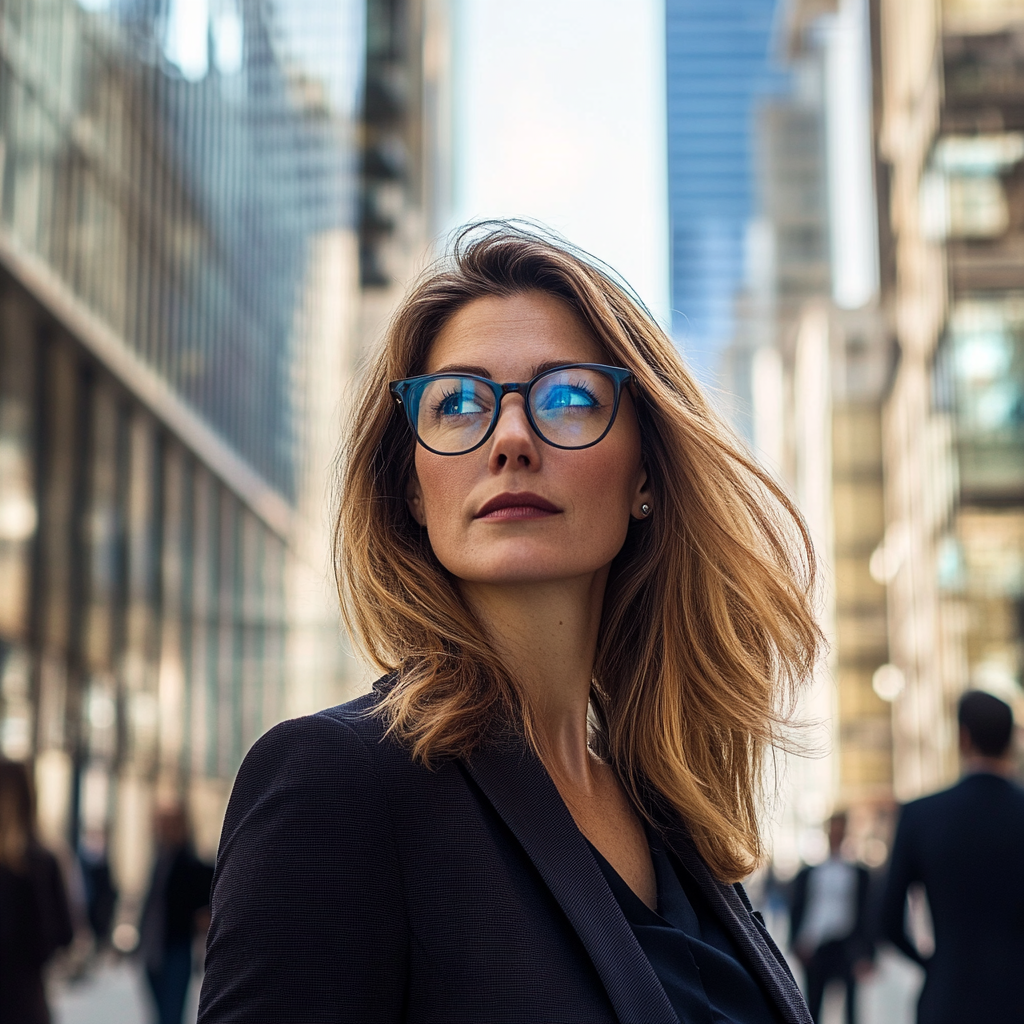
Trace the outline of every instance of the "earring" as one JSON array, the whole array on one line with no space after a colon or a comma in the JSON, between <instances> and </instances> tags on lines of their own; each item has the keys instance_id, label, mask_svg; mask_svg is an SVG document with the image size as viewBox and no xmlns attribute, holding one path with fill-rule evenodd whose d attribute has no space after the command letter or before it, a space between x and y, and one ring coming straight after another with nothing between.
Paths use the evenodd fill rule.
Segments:
<instances>
[{"instance_id":1,"label":"earring","mask_svg":"<svg viewBox=\"0 0 1024 1024\"><path fill-rule=\"evenodd\" d=\"M650 514L651 508L649 504L645 503L641 505L641 512L642 516L646 517Z\"/></svg>"}]
</instances>

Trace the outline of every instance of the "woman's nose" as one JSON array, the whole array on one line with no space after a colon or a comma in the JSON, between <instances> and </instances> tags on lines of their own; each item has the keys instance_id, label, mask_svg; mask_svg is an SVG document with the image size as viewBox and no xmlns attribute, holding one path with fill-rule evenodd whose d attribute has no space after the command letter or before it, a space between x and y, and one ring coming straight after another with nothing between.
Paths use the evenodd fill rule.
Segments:
<instances>
[{"instance_id":1,"label":"woman's nose","mask_svg":"<svg viewBox=\"0 0 1024 1024\"><path fill-rule=\"evenodd\" d=\"M489 463L492 469L499 469L509 463L536 468L540 463L539 439L532 429L526 414L525 404L521 395L507 394L502 401L498 419L490 443Z\"/></svg>"}]
</instances>

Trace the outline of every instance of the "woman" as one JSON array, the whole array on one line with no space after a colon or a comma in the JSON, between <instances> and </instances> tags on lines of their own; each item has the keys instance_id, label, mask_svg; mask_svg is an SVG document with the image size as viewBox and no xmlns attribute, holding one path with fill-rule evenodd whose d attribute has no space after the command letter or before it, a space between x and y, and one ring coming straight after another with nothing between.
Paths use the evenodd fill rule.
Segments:
<instances>
[{"instance_id":1,"label":"woman","mask_svg":"<svg viewBox=\"0 0 1024 1024\"><path fill-rule=\"evenodd\" d=\"M43 970L58 949L68 945L74 937L66 892L59 866L55 857L38 843L35 833L34 805L28 770L24 764L0 759L0 1021L22 1024L49 1024L50 1016L45 995Z\"/></svg>"},{"instance_id":2,"label":"woman","mask_svg":"<svg viewBox=\"0 0 1024 1024\"><path fill-rule=\"evenodd\" d=\"M222 834L200 1021L624 1021L810 1021L788 969L737 884L763 854L757 820L759 771L786 697L812 666L820 640L807 601L814 561L800 518L721 426L662 330L622 286L567 247L503 223L463 231L448 262L424 275L400 308L364 384L347 449L335 539L339 578L350 629L386 674L363 699L273 728L249 753L235 785Z\"/></svg>"}]
</instances>

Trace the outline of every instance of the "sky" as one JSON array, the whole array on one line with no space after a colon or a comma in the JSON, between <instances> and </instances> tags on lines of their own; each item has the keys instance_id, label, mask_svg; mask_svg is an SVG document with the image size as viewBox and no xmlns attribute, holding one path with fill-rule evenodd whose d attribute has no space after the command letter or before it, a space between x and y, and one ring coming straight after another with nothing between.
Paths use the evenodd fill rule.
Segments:
<instances>
[{"instance_id":1,"label":"sky","mask_svg":"<svg viewBox=\"0 0 1024 1024\"><path fill-rule=\"evenodd\" d=\"M664 10L659 0L455 0L454 137L455 151L453 225L478 217L525 217L543 222L616 269L629 282L661 322L668 326L670 310L664 70Z\"/></svg>"}]
</instances>

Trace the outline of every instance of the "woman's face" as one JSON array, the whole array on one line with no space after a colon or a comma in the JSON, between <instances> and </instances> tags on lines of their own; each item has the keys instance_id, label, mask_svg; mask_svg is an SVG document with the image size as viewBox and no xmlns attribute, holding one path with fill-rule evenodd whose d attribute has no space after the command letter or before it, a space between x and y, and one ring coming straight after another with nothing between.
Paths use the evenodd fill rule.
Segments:
<instances>
[{"instance_id":1,"label":"woman's face","mask_svg":"<svg viewBox=\"0 0 1024 1024\"><path fill-rule=\"evenodd\" d=\"M520 394L506 394L494 432L482 447L465 455L441 456L416 445L414 468L406 493L411 514L426 527L435 556L458 579L483 585L546 582L583 577L606 568L624 544L630 517L639 517L647 492L636 413L627 388L623 388L618 415L609 433L597 445L581 450L562 450L546 444L531 430ZM500 383L529 381L544 365L588 362L608 363L608 357L572 311L559 300L540 291L509 297L488 297L475 300L456 313L433 342L423 373L461 371L488 377Z\"/></svg>"}]
</instances>

